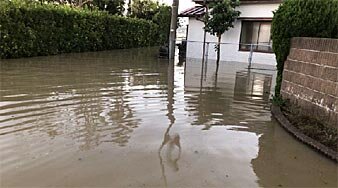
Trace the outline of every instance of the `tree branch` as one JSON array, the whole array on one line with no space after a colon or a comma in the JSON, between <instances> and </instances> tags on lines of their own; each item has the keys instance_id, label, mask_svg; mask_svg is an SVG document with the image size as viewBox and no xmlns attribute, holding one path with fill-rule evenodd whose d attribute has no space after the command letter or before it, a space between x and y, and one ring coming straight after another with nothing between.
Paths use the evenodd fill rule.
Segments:
<instances>
[{"instance_id":1,"label":"tree branch","mask_svg":"<svg viewBox=\"0 0 338 188\"><path fill-rule=\"evenodd\" d=\"M88 0L84 1L84 2L79 4L78 7L82 7L84 5L93 1L94 0Z\"/></svg>"}]
</instances>

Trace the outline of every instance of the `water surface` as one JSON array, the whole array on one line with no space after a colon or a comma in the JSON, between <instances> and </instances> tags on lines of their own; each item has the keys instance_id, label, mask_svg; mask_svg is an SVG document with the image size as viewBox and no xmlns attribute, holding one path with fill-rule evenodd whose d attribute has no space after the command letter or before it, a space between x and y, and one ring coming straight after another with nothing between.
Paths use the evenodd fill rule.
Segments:
<instances>
[{"instance_id":1,"label":"water surface","mask_svg":"<svg viewBox=\"0 0 338 188\"><path fill-rule=\"evenodd\" d=\"M0 187L198 187L337 187L337 165L296 140L283 130L271 116L269 109L269 97L272 93L275 79L275 71L258 69L248 70L245 63L231 62L222 62L218 74L215 74L214 61L203 64L198 60L191 59L184 63L176 63L156 59L156 48L147 48L89 53L67 54L55 56L5 60L0 60ZM257 68L274 69L273 67L253 65Z\"/></svg>"}]
</instances>

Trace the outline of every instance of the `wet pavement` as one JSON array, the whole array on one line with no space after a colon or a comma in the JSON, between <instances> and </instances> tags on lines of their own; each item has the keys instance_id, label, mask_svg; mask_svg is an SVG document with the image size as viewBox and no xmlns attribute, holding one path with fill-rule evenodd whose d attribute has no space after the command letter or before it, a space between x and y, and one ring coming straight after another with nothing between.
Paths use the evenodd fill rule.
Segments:
<instances>
[{"instance_id":1,"label":"wet pavement","mask_svg":"<svg viewBox=\"0 0 338 188\"><path fill-rule=\"evenodd\" d=\"M299 142L282 129L271 116L269 109L269 99L274 88L276 74L272 67L253 65L256 69L248 70L246 63L230 62L221 62L219 73L215 74L215 66L213 61L202 64L200 60L190 59L182 63L170 62L156 58L157 48L121 50L6 60L0 60L0 187L202 187L337 187L337 164Z\"/></svg>"}]
</instances>

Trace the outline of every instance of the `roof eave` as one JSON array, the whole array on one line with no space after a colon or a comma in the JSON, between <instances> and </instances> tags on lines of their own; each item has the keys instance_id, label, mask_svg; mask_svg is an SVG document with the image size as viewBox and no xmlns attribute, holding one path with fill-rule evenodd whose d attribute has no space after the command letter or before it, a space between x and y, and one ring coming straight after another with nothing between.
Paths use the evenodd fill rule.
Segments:
<instances>
[{"instance_id":1,"label":"roof eave","mask_svg":"<svg viewBox=\"0 0 338 188\"><path fill-rule=\"evenodd\" d=\"M244 1L240 1L241 6L242 5L249 4L278 4L282 3L283 0L242 0ZM207 4L216 0L192 0L196 3L202 5L206 2Z\"/></svg>"}]
</instances>

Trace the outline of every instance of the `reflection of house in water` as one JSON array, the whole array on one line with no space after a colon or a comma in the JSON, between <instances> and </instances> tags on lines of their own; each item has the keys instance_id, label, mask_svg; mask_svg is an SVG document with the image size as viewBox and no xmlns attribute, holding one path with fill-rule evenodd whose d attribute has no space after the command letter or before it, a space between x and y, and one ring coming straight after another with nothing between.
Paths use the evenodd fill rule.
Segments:
<instances>
[{"instance_id":1,"label":"reflection of house in water","mask_svg":"<svg viewBox=\"0 0 338 188\"><path fill-rule=\"evenodd\" d=\"M215 74L215 67L214 62L209 62L202 65L201 61L191 61L187 60L185 70L185 91L188 110L194 118L192 125L203 125L206 130L213 126L230 125L238 125L242 122L251 123L256 125L270 120L270 112L268 109L269 96L273 83L272 84L274 72L263 70L251 71L246 71L247 64L242 63L230 62L223 63L220 67L218 74ZM249 127L247 128L260 129L263 127L256 126ZM252 130L252 132L263 133L259 131Z\"/></svg>"},{"instance_id":2,"label":"reflection of house in water","mask_svg":"<svg viewBox=\"0 0 338 188\"><path fill-rule=\"evenodd\" d=\"M317 154L293 139L290 135L279 126L275 122L271 121L271 114L269 108L269 98L270 93L274 87L275 72L264 70L254 70L248 71L245 66L228 62L221 64L217 79L215 79L215 68L210 61L205 75L200 62L188 60L186 64L185 86L186 104L186 108L193 122L192 125L201 127L201 129L211 129L222 126L227 130L234 131L251 132L259 136L257 156L251 159L251 163L253 170L258 178L257 183L262 187L298 187L306 185L305 187L337 187L337 182L331 181L337 179L337 169L333 168L324 168L330 165L337 165L332 162L318 158Z\"/></svg>"},{"instance_id":3,"label":"reflection of house in water","mask_svg":"<svg viewBox=\"0 0 338 188\"><path fill-rule=\"evenodd\" d=\"M298 187L306 185L305 187L337 187L337 182L331 180L337 180L337 169L333 168L324 168L330 165L337 165L332 162L318 158L317 154L293 139L290 135L273 121L271 121L271 114L269 108L269 96L274 86L275 72L266 70L255 70L247 71L246 67L229 62L221 64L217 80L214 73L215 68L210 61L205 74L201 62L187 60L185 71L185 93L186 109L191 117L193 126L199 126L203 129L210 129L223 127L227 130L221 129L214 129L217 131L237 131L254 133L259 137L258 144L258 151L257 155L251 159L251 165L258 178L257 183L262 187ZM234 148L239 149L240 147L235 145ZM228 136L224 133L224 137Z\"/></svg>"},{"instance_id":4,"label":"reflection of house in water","mask_svg":"<svg viewBox=\"0 0 338 188\"><path fill-rule=\"evenodd\" d=\"M269 96L271 89L272 80L272 76L271 74L267 74L248 71L238 71L237 73L236 71L236 76L234 92L234 98L237 100L244 100L248 98L253 99L264 99L262 100L267 101L269 100Z\"/></svg>"}]
</instances>

